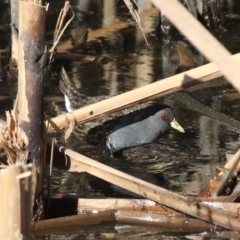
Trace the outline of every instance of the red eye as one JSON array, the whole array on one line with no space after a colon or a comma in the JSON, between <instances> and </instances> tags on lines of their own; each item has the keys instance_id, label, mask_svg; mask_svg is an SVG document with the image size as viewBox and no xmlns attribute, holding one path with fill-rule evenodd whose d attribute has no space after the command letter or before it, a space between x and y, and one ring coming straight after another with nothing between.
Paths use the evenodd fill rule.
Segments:
<instances>
[{"instance_id":1,"label":"red eye","mask_svg":"<svg viewBox=\"0 0 240 240\"><path fill-rule=\"evenodd\" d=\"M168 115L166 114L162 114L161 116L163 120L166 120L168 117Z\"/></svg>"}]
</instances>

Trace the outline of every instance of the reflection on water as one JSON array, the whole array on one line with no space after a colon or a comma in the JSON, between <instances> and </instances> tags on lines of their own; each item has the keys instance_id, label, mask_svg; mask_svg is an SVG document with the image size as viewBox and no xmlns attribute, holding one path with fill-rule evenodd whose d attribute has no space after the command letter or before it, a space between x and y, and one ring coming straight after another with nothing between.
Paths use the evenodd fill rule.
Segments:
<instances>
[{"instance_id":1,"label":"reflection on water","mask_svg":"<svg viewBox=\"0 0 240 240\"><path fill-rule=\"evenodd\" d=\"M83 93L89 96L114 95L143 86L181 71L198 66L204 62L204 58L186 42L184 38L179 36L165 48L164 41L155 37L155 30L158 23L158 11L152 9L152 5L146 1L138 1L142 17L142 25L151 46L146 45L139 27L132 23L132 19L122 1L80 1L71 2L83 11L79 11L69 31L73 35L74 28L91 28L88 37L94 41L88 41L69 51L96 56L106 55L112 59L105 64L97 62L85 63L66 61L56 62L50 82L46 83L46 94L53 96L63 96L58 87L60 64L64 65L77 88ZM76 130L65 144L63 138L58 136L59 142L68 146L83 154L115 168L160 186L176 191L196 196L215 173L217 166L222 166L226 160L225 153L232 154L236 149L239 138L239 132L189 108L173 103L178 121L186 130L185 134L170 131L156 142L148 145L125 150L122 155L115 157L110 157L102 146L97 146L86 142L84 137L78 135ZM55 170L52 188L52 194L62 193L75 195L79 197L108 196L132 196L132 194L86 173L68 173ZM193 98L206 105L240 121L240 103L238 99L229 101L223 98L223 94L232 93L232 88L221 79L217 79L208 88L194 91L189 93ZM240 52L240 36L238 31L240 23L239 19L226 16L226 14L239 14L240 4L236 1L221 1L222 13L224 17L224 26L228 32L221 34L220 40L233 53ZM121 239L132 234L139 237L145 231L149 234L150 230L125 230L119 226L115 226L108 232L106 225L104 229L98 227L87 229L83 232L76 230L76 235L68 239L96 239L105 239L115 237ZM65 104L53 103L47 103L45 111L49 118L65 111ZM53 28L59 8L63 6L63 1L50 1L50 12L51 16L49 28ZM0 115L4 117L4 111L10 109L12 104L10 101L0 101ZM3 95L7 93L10 85L0 81L0 93ZM6 39L0 37L0 47L6 47ZM5 22L6 16L0 14L0 21ZM100 228L103 235L96 236L94 232L99 232ZM126 24L122 27L118 23L122 21ZM91 12L91 14L84 15L84 11ZM159 99L158 102L163 102L167 99ZM62 239L58 236L50 239ZM80 25L84 18L84 26ZM96 34L100 38L93 38ZM148 236L144 239L153 239ZM69 37L66 33L65 39ZM154 228L152 232L157 232Z\"/></svg>"}]
</instances>

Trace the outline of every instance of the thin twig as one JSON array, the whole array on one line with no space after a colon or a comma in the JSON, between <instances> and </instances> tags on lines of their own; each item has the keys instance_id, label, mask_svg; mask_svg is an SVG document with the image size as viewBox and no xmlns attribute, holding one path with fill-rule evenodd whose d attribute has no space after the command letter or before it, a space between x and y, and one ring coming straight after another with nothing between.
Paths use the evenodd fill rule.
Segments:
<instances>
[{"instance_id":1,"label":"thin twig","mask_svg":"<svg viewBox=\"0 0 240 240\"><path fill-rule=\"evenodd\" d=\"M54 35L54 42L52 47L49 52L51 53L50 59L49 61L51 64L53 56L53 55L57 46L58 42L59 44L60 39L68 26L71 22L73 19L75 15L75 13L74 13L69 5L69 2L66 2L64 7L65 8L61 10L58 20L57 25L55 29L56 29ZM63 24L63 22L66 16L67 11L70 9L72 13L72 16L67 22L61 31L60 30ZM63 14L64 12L65 14Z\"/></svg>"}]
</instances>

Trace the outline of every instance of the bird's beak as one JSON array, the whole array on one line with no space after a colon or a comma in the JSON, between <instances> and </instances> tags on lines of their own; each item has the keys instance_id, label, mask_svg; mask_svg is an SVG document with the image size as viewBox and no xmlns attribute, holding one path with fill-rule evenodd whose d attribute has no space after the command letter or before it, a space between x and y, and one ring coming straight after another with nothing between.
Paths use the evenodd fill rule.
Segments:
<instances>
[{"instance_id":1,"label":"bird's beak","mask_svg":"<svg viewBox=\"0 0 240 240\"><path fill-rule=\"evenodd\" d=\"M175 118L174 118L171 123L171 127L179 131L180 132L185 133L185 131L176 120Z\"/></svg>"}]
</instances>

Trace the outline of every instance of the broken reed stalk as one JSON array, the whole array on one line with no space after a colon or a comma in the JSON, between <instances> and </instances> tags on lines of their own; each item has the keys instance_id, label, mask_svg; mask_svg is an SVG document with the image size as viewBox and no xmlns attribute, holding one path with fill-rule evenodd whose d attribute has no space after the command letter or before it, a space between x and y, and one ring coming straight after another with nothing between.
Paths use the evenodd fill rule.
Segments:
<instances>
[{"instance_id":1,"label":"broken reed stalk","mask_svg":"<svg viewBox=\"0 0 240 240\"><path fill-rule=\"evenodd\" d=\"M222 74L215 64L211 63L170 77L148 85L113 97L109 99L93 104L77 110L70 113L63 114L54 118L50 119L46 122L47 130L49 133L62 130L72 123L74 124L78 124L95 119L101 115L110 113L118 111L125 108L129 107L158 98L183 89L211 80L217 77L222 76ZM240 62L240 52L232 57L235 61Z\"/></svg>"},{"instance_id":2,"label":"broken reed stalk","mask_svg":"<svg viewBox=\"0 0 240 240\"><path fill-rule=\"evenodd\" d=\"M238 150L235 154L225 165L222 171L221 171L214 176L214 177L208 184L204 189L198 196L201 197L217 196L221 190L223 190L228 181L232 175L232 174L240 171L240 166L239 162L240 158L240 150Z\"/></svg>"},{"instance_id":3,"label":"broken reed stalk","mask_svg":"<svg viewBox=\"0 0 240 240\"><path fill-rule=\"evenodd\" d=\"M32 168L33 174L33 185L36 198L41 197L43 178L43 130L43 90L44 64L45 33L45 29L46 11L47 7L44 0L36 2L35 0L27 1L20 0L19 3L19 42L18 46L19 50L18 61L18 65L19 81L16 113L18 121L18 125L22 128L19 134L24 141L26 145L25 151L29 153L29 161L33 164Z\"/></svg>"},{"instance_id":4,"label":"broken reed stalk","mask_svg":"<svg viewBox=\"0 0 240 240\"><path fill-rule=\"evenodd\" d=\"M171 22L191 43L210 61L214 62L220 69L223 74L230 83L240 92L240 66L231 57L231 55L214 36L211 35L207 29L203 27L201 23L177 0L165 1L167 0L152 0L155 6L165 14Z\"/></svg>"},{"instance_id":5,"label":"broken reed stalk","mask_svg":"<svg viewBox=\"0 0 240 240\"><path fill-rule=\"evenodd\" d=\"M93 175L111 183L133 192L137 194L157 202L165 206L172 208L181 212L200 219L209 222L209 223L218 225L228 229L240 231L240 227L239 223L240 219L240 215L227 212L220 209L214 207L208 203L199 202L195 202L191 199L179 195L157 186L144 181L100 163L94 160L80 154L69 149L60 148L59 150L63 152L71 158L71 171L77 171L77 169L81 169Z\"/></svg>"},{"instance_id":6,"label":"broken reed stalk","mask_svg":"<svg viewBox=\"0 0 240 240\"><path fill-rule=\"evenodd\" d=\"M230 201L233 202L240 197L240 183L238 179L237 182L232 192L228 197L227 195L226 201Z\"/></svg>"},{"instance_id":7,"label":"broken reed stalk","mask_svg":"<svg viewBox=\"0 0 240 240\"><path fill-rule=\"evenodd\" d=\"M114 211L123 210L132 211L145 212L149 212L162 214L171 215L175 214L177 216L183 216L183 214L179 212L161 205L155 202L148 199L140 199L118 198L79 198L68 195L61 196L61 194L57 194L51 197L51 209L53 212L63 208L70 212L80 212L82 213L95 211L99 211L116 210ZM236 203L234 207L237 207Z\"/></svg>"},{"instance_id":8,"label":"broken reed stalk","mask_svg":"<svg viewBox=\"0 0 240 240\"><path fill-rule=\"evenodd\" d=\"M26 163L28 158L28 154L25 150L25 143L23 139L19 136L19 131L20 133L21 129L19 129L14 111L8 112L7 110L6 114L7 118L6 128L2 129L1 131L0 140L1 146L4 150L6 154L7 158L7 162L9 165L13 165L17 163L19 164L22 163L22 164Z\"/></svg>"},{"instance_id":9,"label":"broken reed stalk","mask_svg":"<svg viewBox=\"0 0 240 240\"><path fill-rule=\"evenodd\" d=\"M56 50L56 48L63 34L67 27L71 22L73 19L75 15L73 11L72 12L71 8L69 4L69 1L66 1L63 9L61 9L57 23L54 34L53 45L51 49L50 48L49 53L51 53L49 63L51 63L53 58L53 54ZM72 13L72 17L68 20L66 24L63 26L65 18L67 17L67 14L69 10L70 9Z\"/></svg>"},{"instance_id":10,"label":"broken reed stalk","mask_svg":"<svg viewBox=\"0 0 240 240\"><path fill-rule=\"evenodd\" d=\"M31 187L32 189L31 174L31 170L29 166L25 165L15 165L0 171L0 200L1 217L0 226L0 239L7 239L11 240L24 239L31 239L31 232L32 210L32 194Z\"/></svg>"},{"instance_id":11,"label":"broken reed stalk","mask_svg":"<svg viewBox=\"0 0 240 240\"><path fill-rule=\"evenodd\" d=\"M219 183L219 185L211 195L213 197L218 196L221 192L225 188L229 181L233 176L234 174L236 177L237 173L238 175L239 169L237 169L237 168L239 164L240 156L240 148L237 153L228 161L228 165L227 166L228 168L223 170L218 176L221 177Z\"/></svg>"}]
</instances>

